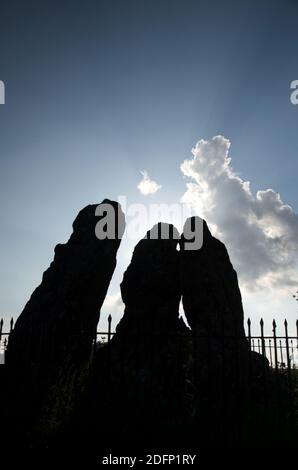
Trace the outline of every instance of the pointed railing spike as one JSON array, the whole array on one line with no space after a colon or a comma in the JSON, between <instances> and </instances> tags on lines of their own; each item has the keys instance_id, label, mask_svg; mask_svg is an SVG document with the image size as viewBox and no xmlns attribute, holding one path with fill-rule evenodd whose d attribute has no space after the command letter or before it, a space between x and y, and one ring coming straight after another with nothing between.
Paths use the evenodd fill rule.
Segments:
<instances>
[{"instance_id":1,"label":"pointed railing spike","mask_svg":"<svg viewBox=\"0 0 298 470\"><path fill-rule=\"evenodd\" d=\"M261 333L261 340L262 354L265 358L266 356L265 342L264 333L264 322L262 317L260 321Z\"/></svg>"},{"instance_id":2,"label":"pointed railing spike","mask_svg":"<svg viewBox=\"0 0 298 470\"><path fill-rule=\"evenodd\" d=\"M274 318L272 323L273 327L273 338L274 356L275 366L275 370L278 371L278 353L277 344L276 327L276 322Z\"/></svg>"},{"instance_id":3,"label":"pointed railing spike","mask_svg":"<svg viewBox=\"0 0 298 470\"><path fill-rule=\"evenodd\" d=\"M252 349L251 336L251 321L249 317L247 321L248 329L248 338L249 350L249 354Z\"/></svg>"},{"instance_id":4,"label":"pointed railing spike","mask_svg":"<svg viewBox=\"0 0 298 470\"><path fill-rule=\"evenodd\" d=\"M111 328L112 318L111 314L109 314L108 319L108 342L110 342L111 338Z\"/></svg>"},{"instance_id":5,"label":"pointed railing spike","mask_svg":"<svg viewBox=\"0 0 298 470\"><path fill-rule=\"evenodd\" d=\"M289 376L289 380L291 380L290 374L291 366L290 353L289 346L288 329L288 323L286 319L285 319L284 323L285 329L285 335L286 351L287 365Z\"/></svg>"},{"instance_id":6,"label":"pointed railing spike","mask_svg":"<svg viewBox=\"0 0 298 470\"><path fill-rule=\"evenodd\" d=\"M1 347L1 341L2 337L3 323L3 317L0 322L0 349Z\"/></svg>"}]
</instances>

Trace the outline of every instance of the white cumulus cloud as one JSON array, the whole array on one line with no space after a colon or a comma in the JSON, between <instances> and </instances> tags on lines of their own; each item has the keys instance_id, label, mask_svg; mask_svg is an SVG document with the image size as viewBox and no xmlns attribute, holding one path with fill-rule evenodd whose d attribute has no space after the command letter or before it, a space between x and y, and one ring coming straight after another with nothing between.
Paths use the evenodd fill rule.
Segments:
<instances>
[{"instance_id":1,"label":"white cumulus cloud","mask_svg":"<svg viewBox=\"0 0 298 470\"><path fill-rule=\"evenodd\" d=\"M150 178L147 171L141 171L142 176L143 176L137 187L141 193L141 194L146 195L150 195L155 193L163 187L160 185L155 181Z\"/></svg>"},{"instance_id":2,"label":"white cumulus cloud","mask_svg":"<svg viewBox=\"0 0 298 470\"><path fill-rule=\"evenodd\" d=\"M116 309L121 309L125 306L124 305L122 301L121 293L119 292L117 292L113 294L108 294L104 302L104 306L108 308L113 310Z\"/></svg>"},{"instance_id":3,"label":"white cumulus cloud","mask_svg":"<svg viewBox=\"0 0 298 470\"><path fill-rule=\"evenodd\" d=\"M250 188L250 183L241 179L235 172L231 166L231 159L229 155L230 141L221 135L214 137L210 140L200 140L192 150L192 158L181 163L181 170L184 175L191 178L192 182L187 183L187 189L182 198L182 202L191 203L197 214L206 219L214 235L218 237L226 244L230 254L231 260L237 270L242 286L250 290L267 287L276 288L287 288L298 285L297 266L298 240L298 216L291 207L283 202L280 195L272 189L260 190L254 195Z\"/></svg>"}]
</instances>

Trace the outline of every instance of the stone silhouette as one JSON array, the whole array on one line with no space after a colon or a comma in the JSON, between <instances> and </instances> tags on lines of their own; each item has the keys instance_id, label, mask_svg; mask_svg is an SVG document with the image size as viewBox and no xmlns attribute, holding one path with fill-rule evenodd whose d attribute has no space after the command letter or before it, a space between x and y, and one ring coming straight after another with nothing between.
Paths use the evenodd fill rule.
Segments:
<instances>
[{"instance_id":1,"label":"stone silhouette","mask_svg":"<svg viewBox=\"0 0 298 470\"><path fill-rule=\"evenodd\" d=\"M186 220L181 240L181 289L183 306L187 320L192 329L193 339L194 383L197 393L196 419L204 430L200 439L210 438L210 434L216 439L218 434L235 443L239 437L237 423L242 417L246 404L246 385L248 362L248 348L243 325L243 310L240 290L238 284L237 275L230 261L228 253L224 244L212 236L205 221L199 225L197 216ZM196 222L198 227L203 229L203 243L201 249L189 250L185 249L186 239L185 234L194 233Z\"/></svg>"},{"instance_id":2,"label":"stone silhouette","mask_svg":"<svg viewBox=\"0 0 298 470\"><path fill-rule=\"evenodd\" d=\"M230 261L228 253L224 244L212 236L205 221L197 227L203 227L203 244L201 248L196 250L184 250L186 240L183 233L181 240L181 269L182 299L186 317L190 326L202 335L207 334L232 336L236 335L241 338L245 338L243 323L243 310L240 290L238 284L237 275ZM190 226L195 224L197 217L193 217L185 221L184 232L188 232Z\"/></svg>"},{"instance_id":3,"label":"stone silhouette","mask_svg":"<svg viewBox=\"0 0 298 470\"><path fill-rule=\"evenodd\" d=\"M135 329L135 334L142 332L158 334L158 332L162 335L177 326L179 312L180 292L179 263L179 253L177 249L179 234L176 228L172 225L160 223L153 227L135 247L131 262L124 275L121 285L121 293L125 308L124 316L117 327L117 338L128 338Z\"/></svg>"},{"instance_id":4,"label":"stone silhouette","mask_svg":"<svg viewBox=\"0 0 298 470\"><path fill-rule=\"evenodd\" d=\"M171 225L159 223L151 229L135 247L130 264L125 272L121 286L122 299L125 304L124 315L117 327L116 334L108 346L98 349L94 374L96 385L91 387L94 393L92 401L97 408L98 420L106 412L107 416L104 420L106 433L111 436L116 432L135 441L146 436L148 443L152 437L163 436L168 433L182 432L180 423L184 423L183 430L185 434L187 410L185 390L187 386L187 373L180 365L187 362L187 336L190 332L179 316L180 289L179 254L177 247L180 233ZM94 407L92 407L93 421L98 422L94 417ZM136 430L143 429L141 434ZM113 416L112 421L108 416Z\"/></svg>"},{"instance_id":5,"label":"stone silhouette","mask_svg":"<svg viewBox=\"0 0 298 470\"><path fill-rule=\"evenodd\" d=\"M69 449L98 456L120 442L124 445L131 443L131 453L140 445L141 449L156 451L182 448L186 446L188 450L209 447L238 447L250 441L256 442L268 435L269 423L280 422L280 409L274 415L274 397L289 396L288 389L271 376L267 361L257 353L250 353L243 327L243 308L237 277L224 244L212 236L205 221L197 224L195 218L187 219L181 238L173 225L159 223L136 245L130 264L124 274L120 290L126 310L110 343L94 342L99 315L116 263L116 255L124 228L124 216L118 204L104 199L103 203L114 208L117 238L99 240L95 235L95 225L98 219L105 225L104 217L95 217L95 206L88 206L80 212L73 225L73 233L67 244L56 246L54 262L44 274L42 283L35 291L18 320L8 344L6 371L8 414L6 423L13 433L17 430L25 445ZM193 249L187 249L194 226L202 227L203 244ZM180 297L190 329L179 316ZM11 440L15 441L15 435L11 433Z\"/></svg>"},{"instance_id":6,"label":"stone silhouette","mask_svg":"<svg viewBox=\"0 0 298 470\"><path fill-rule=\"evenodd\" d=\"M81 210L73 224L73 232L68 243L56 245L54 261L43 275L41 284L33 293L17 321L10 338L6 356L7 365L11 376L10 399L12 413L15 413L15 421L20 424L19 432L26 436L29 432L31 440L38 440L56 432L71 413L86 381L88 374L93 341L96 336L96 331L100 310L116 265L116 256L125 225L124 215L118 203L106 199L101 203L109 206L113 212L117 237L113 239L98 239L95 234L96 223L104 218L95 216L96 205L90 205Z\"/></svg>"}]
</instances>

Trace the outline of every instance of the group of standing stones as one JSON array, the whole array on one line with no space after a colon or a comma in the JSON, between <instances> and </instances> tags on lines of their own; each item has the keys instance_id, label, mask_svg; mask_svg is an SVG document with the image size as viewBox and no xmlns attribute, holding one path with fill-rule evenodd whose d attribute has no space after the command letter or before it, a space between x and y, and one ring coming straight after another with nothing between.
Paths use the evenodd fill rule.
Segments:
<instances>
[{"instance_id":1,"label":"group of standing stones","mask_svg":"<svg viewBox=\"0 0 298 470\"><path fill-rule=\"evenodd\" d=\"M18 423L19 433L31 442L43 442L66 426L81 419L89 428L91 420L96 423L96 415L107 417L105 432L117 428L119 433L136 433L145 425L148 434L176 429L178 434L198 423L202 427L214 422L217 432L227 414L230 428L244 400L248 355L243 323L243 309L237 278L224 244L212 236L205 221L198 218L187 219L181 238L174 226L160 223L153 227L136 246L121 285L121 295L126 308L111 343L94 345L100 310L116 265L116 257L125 226L125 219L120 206L115 202L105 200L101 203L113 207L115 215L116 237L109 239L98 239L94 230L99 217L95 215L96 205L89 205L80 212L73 224L73 233L66 244L56 246L54 259L17 321L8 345L6 362L9 373L9 423ZM201 229L202 246L188 250L190 239L189 234L193 225ZM188 327L179 315L181 298Z\"/></svg>"}]
</instances>

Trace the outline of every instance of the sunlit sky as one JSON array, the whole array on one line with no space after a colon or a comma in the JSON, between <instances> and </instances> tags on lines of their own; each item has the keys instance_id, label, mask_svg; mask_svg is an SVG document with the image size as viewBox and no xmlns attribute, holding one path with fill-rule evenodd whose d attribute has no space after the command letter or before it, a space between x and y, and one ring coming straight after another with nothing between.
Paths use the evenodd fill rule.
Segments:
<instances>
[{"instance_id":1,"label":"sunlit sky","mask_svg":"<svg viewBox=\"0 0 298 470\"><path fill-rule=\"evenodd\" d=\"M298 200L297 196L298 150L297 132L298 108L290 102L290 82L298 78L298 32L297 25L298 1L235 1L149 0L67 1L12 1L0 5L0 78L6 85L6 104L0 106L0 188L1 193L0 274L0 313L4 318L17 317L52 259L55 245L68 239L71 233L71 224L79 210L87 204L101 202L104 198L117 199L120 194L126 196L128 203L178 203L187 191L187 183L197 181L180 170L183 161L192 159L191 150L201 138L208 141L220 134L231 142L230 154L233 171L243 181L249 181L253 199L257 191L271 188L292 208L291 255L296 248ZM290 295L297 290L286 281L284 285L255 290L242 288L245 313L256 323L263 315L268 325L274 316L280 324L286 316L293 332L298 306ZM123 273L129 262L134 242L124 241L119 251L117 268L109 290L108 302L102 310L101 325L105 325L107 314L112 312L114 325L124 311L116 298ZM138 189L143 169L162 187L155 194L144 196ZM226 220L224 213L209 216L217 218L219 232L224 231ZM231 211L233 201L226 210ZM238 271L239 278L245 274Z\"/></svg>"}]
</instances>

